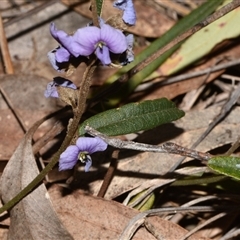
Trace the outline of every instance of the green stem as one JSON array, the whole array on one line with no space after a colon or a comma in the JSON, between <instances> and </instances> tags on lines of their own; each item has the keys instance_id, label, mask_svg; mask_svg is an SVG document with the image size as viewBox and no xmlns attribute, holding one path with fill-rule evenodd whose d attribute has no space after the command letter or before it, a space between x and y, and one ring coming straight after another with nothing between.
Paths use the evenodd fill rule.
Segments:
<instances>
[{"instance_id":1,"label":"green stem","mask_svg":"<svg viewBox=\"0 0 240 240\"><path fill-rule=\"evenodd\" d=\"M96 67L95 64L95 60L91 60L89 65L85 71L80 87L79 92L78 106L77 109L74 109L74 116L69 127L68 132L61 146L57 152L55 153L50 162L36 177L36 178L31 181L25 188L12 199L0 208L0 214L7 210L8 210L13 207L39 185L39 184L44 178L49 171L55 166L58 161L61 154L68 146L71 142L78 128L78 125L82 115L83 114L85 109L85 105L88 94L91 84L92 74ZM40 120L39 123L43 121L44 120Z\"/></svg>"}]
</instances>

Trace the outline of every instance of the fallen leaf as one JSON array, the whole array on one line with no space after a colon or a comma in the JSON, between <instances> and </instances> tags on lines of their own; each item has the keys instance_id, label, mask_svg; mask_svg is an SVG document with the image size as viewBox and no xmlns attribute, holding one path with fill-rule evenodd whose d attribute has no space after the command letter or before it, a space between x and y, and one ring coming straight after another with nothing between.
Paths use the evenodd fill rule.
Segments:
<instances>
[{"instance_id":1,"label":"fallen leaf","mask_svg":"<svg viewBox=\"0 0 240 240\"><path fill-rule=\"evenodd\" d=\"M82 193L76 192L70 194L63 197L61 193L61 189L55 185L49 191L49 192L55 208L62 221L75 239L118 239L121 233L128 223L135 215L139 213L138 211L122 205L122 204L104 199L86 195ZM148 220L155 228L157 232L161 235L162 239L179 239L180 236L183 236L188 232L176 224L175 224L156 216L148 218ZM149 239L156 239L142 226L133 237L134 240ZM189 239L208 239L206 238L202 238L197 234L190 237Z\"/></svg>"},{"instance_id":2,"label":"fallen leaf","mask_svg":"<svg viewBox=\"0 0 240 240\"><path fill-rule=\"evenodd\" d=\"M8 239L33 239L37 240L57 239L73 239L71 236L62 224L53 208L44 184L42 184L38 187L26 197L14 206L10 211L10 225ZM6 166L2 175L0 185L2 199L5 204L14 197L36 177L39 173L32 150L32 136L36 130L43 121L40 120L30 129L21 142Z\"/></svg>"},{"instance_id":3,"label":"fallen leaf","mask_svg":"<svg viewBox=\"0 0 240 240\"><path fill-rule=\"evenodd\" d=\"M15 74L11 75L0 75L1 87L4 91L11 103L14 111L16 111L23 121L24 124L27 130L39 119L52 112L57 110L60 107L58 107L55 99L48 98L48 99L44 97L44 93L47 83L50 81L40 76L34 75ZM24 135L24 133L15 117L13 113L0 94L0 129L2 142L1 140L0 145L0 159L6 160L10 158L13 152L16 148L21 139ZM48 124L38 130L38 136L41 136L48 128Z\"/></svg>"}]
</instances>

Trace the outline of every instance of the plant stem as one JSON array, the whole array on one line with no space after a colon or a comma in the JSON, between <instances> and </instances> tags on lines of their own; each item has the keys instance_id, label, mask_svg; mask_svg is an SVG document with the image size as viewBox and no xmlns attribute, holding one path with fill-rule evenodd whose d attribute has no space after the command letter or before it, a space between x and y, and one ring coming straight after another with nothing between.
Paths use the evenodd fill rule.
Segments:
<instances>
[{"instance_id":1,"label":"plant stem","mask_svg":"<svg viewBox=\"0 0 240 240\"><path fill-rule=\"evenodd\" d=\"M95 64L95 59L91 59L89 64L85 71L80 87L79 92L78 105L76 109L74 109L74 116L69 126L68 132L61 146L57 152L55 153L50 162L36 177L36 178L31 181L25 188L12 199L1 207L0 210L0 214L7 210L8 210L13 207L39 185L49 171L55 166L59 159L61 154L68 146L71 142L78 128L78 125L82 115L83 114L85 109L85 105L88 94L92 81L92 74L96 67ZM45 120L45 118L42 120L38 121L39 125ZM33 128L36 128L36 124L35 127Z\"/></svg>"}]
</instances>

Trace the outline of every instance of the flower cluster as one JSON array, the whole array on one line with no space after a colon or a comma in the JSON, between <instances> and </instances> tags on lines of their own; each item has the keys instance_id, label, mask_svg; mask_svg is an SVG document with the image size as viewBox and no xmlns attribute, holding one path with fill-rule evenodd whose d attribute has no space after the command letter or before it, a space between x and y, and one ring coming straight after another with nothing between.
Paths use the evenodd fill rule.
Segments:
<instances>
[{"instance_id":1,"label":"flower cluster","mask_svg":"<svg viewBox=\"0 0 240 240\"><path fill-rule=\"evenodd\" d=\"M60 156L59 165L59 169L60 171L64 170L71 169L75 166L78 160L79 160L84 163L85 163L85 171L87 172L91 166L92 164L92 160L90 156L90 154L94 153L95 152L102 151L106 150L107 146L107 143L106 143L101 139L97 137L93 138L87 137L81 137L76 141L76 145L70 145Z\"/></svg>"},{"instance_id":2,"label":"flower cluster","mask_svg":"<svg viewBox=\"0 0 240 240\"><path fill-rule=\"evenodd\" d=\"M122 65L126 65L134 60L133 47L133 43L134 39L132 34L125 35L120 29L116 29L99 18L99 27L89 24L88 26L78 29L74 34L70 35L63 31L57 29L54 23L51 23L50 28L50 32L53 38L59 43L58 47L48 53L48 57L54 69L59 70L63 69L72 65L74 66L94 54L100 61L103 65L113 65L116 59ZM59 166L59 171L63 170L72 169L79 160L85 164L85 171L88 171L92 164L90 154L99 151L105 151L108 145L101 139L97 137L93 138L85 137L79 137L75 145L71 145L60 155ZM44 92L45 97L59 97L67 103L73 106L71 99L75 99L75 91L67 89L65 88L77 89L75 85L70 81L60 77L56 77L47 86L45 93ZM136 20L136 14L132 0L116 0L113 5L115 7L123 11L122 19L124 23L124 27L118 27L122 29L126 26L135 24ZM66 99L63 97L67 95Z\"/></svg>"},{"instance_id":3,"label":"flower cluster","mask_svg":"<svg viewBox=\"0 0 240 240\"><path fill-rule=\"evenodd\" d=\"M53 38L61 45L48 53L49 59L54 69L59 70L62 68L58 65L69 62L71 58L87 57L94 53L104 66L112 64L111 55L119 55L123 54L126 58L120 63L123 65L128 63L134 60L134 56L132 51L133 43L133 35L129 34L130 35L125 36L123 32L107 24L101 19L99 19L99 23L100 27L93 26L89 26L78 29L73 35L69 35L63 31L57 29L54 23L51 23L50 27L50 31ZM122 10L123 10L123 21L130 25L134 25L136 21L136 16L132 0L118 0L114 2L114 6Z\"/></svg>"}]
</instances>

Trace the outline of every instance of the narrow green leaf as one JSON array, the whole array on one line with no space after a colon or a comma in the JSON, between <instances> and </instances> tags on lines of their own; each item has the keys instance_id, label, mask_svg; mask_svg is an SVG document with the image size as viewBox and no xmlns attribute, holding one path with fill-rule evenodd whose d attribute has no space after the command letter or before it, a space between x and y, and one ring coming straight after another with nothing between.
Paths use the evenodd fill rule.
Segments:
<instances>
[{"instance_id":1,"label":"narrow green leaf","mask_svg":"<svg viewBox=\"0 0 240 240\"><path fill-rule=\"evenodd\" d=\"M117 80L121 75L129 71L139 63L141 62L161 48L168 44L171 41L185 31L192 27L196 24L203 20L213 12L224 0L212 1L214 0L209 0L194 10L188 15L182 19L177 23L168 31L159 38L157 39L148 47L137 56L135 58L134 62L124 67L112 76L106 81L106 86L113 82ZM126 98L141 82L151 74L167 59L176 51L180 45L180 43L166 52L161 56L157 59L151 63L140 72L133 76L121 89L110 98L106 106L111 107L116 106L121 100Z\"/></svg>"},{"instance_id":2,"label":"narrow green leaf","mask_svg":"<svg viewBox=\"0 0 240 240\"><path fill-rule=\"evenodd\" d=\"M182 110L177 109L174 103L165 98L161 98L163 99L150 100L139 103L133 103L127 104L122 107L109 110L98 114L88 119L81 124L79 130L79 134L82 135L85 133L84 126L88 125L101 132L110 136L127 134L136 132L144 130L148 130L158 126L162 124L170 122L178 119L185 115Z\"/></svg>"},{"instance_id":3,"label":"narrow green leaf","mask_svg":"<svg viewBox=\"0 0 240 240\"><path fill-rule=\"evenodd\" d=\"M208 163L208 167L217 172L227 176L232 177L236 179L240 180L240 159L239 157L221 156L217 156L219 157L214 157L209 160Z\"/></svg>"},{"instance_id":4,"label":"narrow green leaf","mask_svg":"<svg viewBox=\"0 0 240 240\"><path fill-rule=\"evenodd\" d=\"M97 14L99 16L101 16L103 6L104 0L96 0Z\"/></svg>"}]
</instances>

